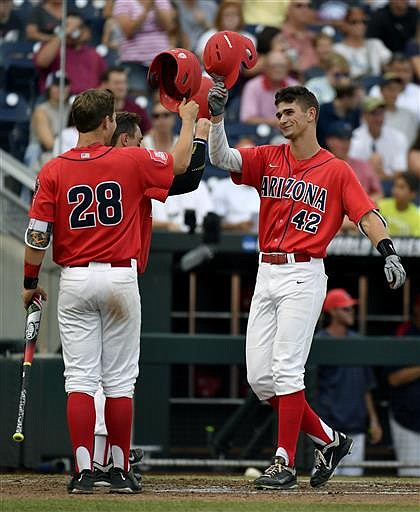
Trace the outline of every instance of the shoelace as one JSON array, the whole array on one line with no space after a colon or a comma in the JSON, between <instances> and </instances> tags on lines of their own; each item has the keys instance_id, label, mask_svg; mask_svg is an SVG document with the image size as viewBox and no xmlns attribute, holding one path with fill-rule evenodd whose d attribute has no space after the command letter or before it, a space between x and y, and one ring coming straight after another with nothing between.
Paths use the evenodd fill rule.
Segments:
<instances>
[{"instance_id":1,"label":"shoelace","mask_svg":"<svg viewBox=\"0 0 420 512\"><path fill-rule=\"evenodd\" d=\"M315 460L314 465L316 469L321 469L323 465L327 469L331 469L331 465L327 463L326 459L321 451L317 449L315 449Z\"/></svg>"},{"instance_id":2,"label":"shoelace","mask_svg":"<svg viewBox=\"0 0 420 512\"><path fill-rule=\"evenodd\" d=\"M274 464L270 466L264 471L264 474L269 476L271 477L282 470L282 465L280 464Z\"/></svg>"}]
</instances>

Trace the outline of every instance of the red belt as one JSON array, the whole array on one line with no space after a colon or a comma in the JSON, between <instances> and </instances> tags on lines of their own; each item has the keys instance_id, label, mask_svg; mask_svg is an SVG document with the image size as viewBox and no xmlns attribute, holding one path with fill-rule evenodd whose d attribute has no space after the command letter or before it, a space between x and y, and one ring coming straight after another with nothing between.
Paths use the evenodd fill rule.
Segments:
<instances>
[{"instance_id":1,"label":"red belt","mask_svg":"<svg viewBox=\"0 0 420 512\"><path fill-rule=\"evenodd\" d=\"M262 253L261 258L261 262L266 263L278 265L290 263L288 261L288 254L284 253L280 254L270 254ZM312 258L308 255L303 253L296 253L292 254L295 262L309 262Z\"/></svg>"},{"instance_id":2,"label":"red belt","mask_svg":"<svg viewBox=\"0 0 420 512\"><path fill-rule=\"evenodd\" d=\"M132 265L132 260L130 259L125 259L127 260L122 260L109 263L111 267L131 267ZM88 267L90 263L91 262L87 262L83 263L79 263L74 265L70 265L68 266L69 268L82 267ZM105 263L103 262L97 262L100 263Z\"/></svg>"}]
</instances>

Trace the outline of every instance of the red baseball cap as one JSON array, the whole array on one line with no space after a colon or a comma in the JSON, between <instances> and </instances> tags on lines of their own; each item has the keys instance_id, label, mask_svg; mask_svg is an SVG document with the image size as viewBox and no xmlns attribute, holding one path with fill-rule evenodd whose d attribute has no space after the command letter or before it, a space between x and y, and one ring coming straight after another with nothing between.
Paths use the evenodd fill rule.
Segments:
<instances>
[{"instance_id":1,"label":"red baseball cap","mask_svg":"<svg viewBox=\"0 0 420 512\"><path fill-rule=\"evenodd\" d=\"M324 302L323 309L326 312L330 311L331 309L348 307L357 304L358 302L357 300L352 298L350 294L344 289L340 288L335 288L330 290L327 294Z\"/></svg>"}]
</instances>

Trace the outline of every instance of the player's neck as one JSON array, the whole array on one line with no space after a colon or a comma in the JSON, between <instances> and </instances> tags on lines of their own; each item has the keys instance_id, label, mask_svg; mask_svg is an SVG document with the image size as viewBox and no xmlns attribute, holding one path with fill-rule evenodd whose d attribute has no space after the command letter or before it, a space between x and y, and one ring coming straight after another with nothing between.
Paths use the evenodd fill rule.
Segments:
<instances>
[{"instance_id":1,"label":"player's neck","mask_svg":"<svg viewBox=\"0 0 420 512\"><path fill-rule=\"evenodd\" d=\"M101 144L105 145L105 141L103 137L94 132L90 132L88 133L79 133L79 137L77 145L77 147L86 147L96 143L97 144Z\"/></svg>"},{"instance_id":2,"label":"player's neck","mask_svg":"<svg viewBox=\"0 0 420 512\"><path fill-rule=\"evenodd\" d=\"M296 160L305 160L310 158L314 156L320 150L320 146L317 141L315 137L303 137L305 136L290 141L290 145L291 151L293 155Z\"/></svg>"}]
</instances>

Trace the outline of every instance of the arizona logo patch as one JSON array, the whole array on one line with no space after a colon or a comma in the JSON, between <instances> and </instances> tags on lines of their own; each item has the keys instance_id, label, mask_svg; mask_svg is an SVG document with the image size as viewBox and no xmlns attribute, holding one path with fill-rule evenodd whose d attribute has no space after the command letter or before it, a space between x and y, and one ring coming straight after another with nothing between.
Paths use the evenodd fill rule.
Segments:
<instances>
[{"instance_id":1,"label":"arizona logo patch","mask_svg":"<svg viewBox=\"0 0 420 512\"><path fill-rule=\"evenodd\" d=\"M167 163L168 159L168 155L167 153L162 151L157 151L147 149L152 160L165 164Z\"/></svg>"}]
</instances>

